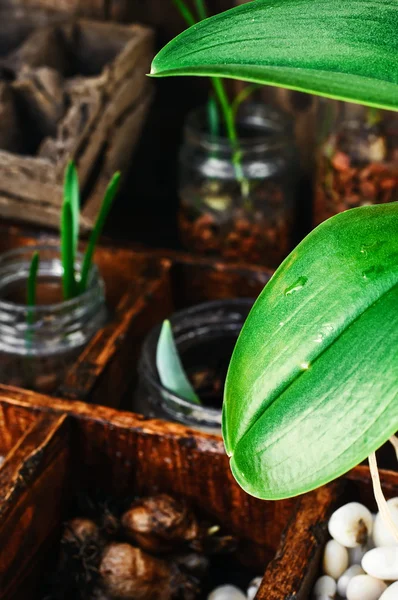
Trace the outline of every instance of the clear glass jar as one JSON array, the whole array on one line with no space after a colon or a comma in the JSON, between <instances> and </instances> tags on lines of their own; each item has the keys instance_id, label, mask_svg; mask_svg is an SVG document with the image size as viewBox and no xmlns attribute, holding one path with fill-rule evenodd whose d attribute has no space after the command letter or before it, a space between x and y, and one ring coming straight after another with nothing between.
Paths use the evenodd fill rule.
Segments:
<instances>
[{"instance_id":1,"label":"clear glass jar","mask_svg":"<svg viewBox=\"0 0 398 600\"><path fill-rule=\"evenodd\" d=\"M319 126L320 131L317 151L315 189L315 201L312 221L317 225L328 218L347 209L365 205L389 202L398 200L398 120L396 114L389 112L342 102L324 100L320 105Z\"/></svg>"},{"instance_id":2,"label":"clear glass jar","mask_svg":"<svg viewBox=\"0 0 398 600\"><path fill-rule=\"evenodd\" d=\"M0 256L0 379L2 383L42 392L54 392L62 381L68 369L83 347L106 320L104 285L96 266L92 266L86 291L77 297L66 301L62 301L62 285L61 280L63 271L59 248L48 246L31 246L10 251ZM37 249L40 259L37 280L37 303L33 308L26 305L27 284L32 256ZM76 269L79 274L82 256L78 256Z\"/></svg>"},{"instance_id":3,"label":"clear glass jar","mask_svg":"<svg viewBox=\"0 0 398 600\"><path fill-rule=\"evenodd\" d=\"M134 401L134 411L149 417L161 418L186 424L196 429L217 434L221 434L221 412L224 383L229 362L238 336L254 300L245 298L212 301L200 304L174 313L170 319L178 352L186 373L203 404L197 405L171 392L161 384L156 367L156 351L161 325L156 326L148 335L144 342L139 362L139 382Z\"/></svg>"},{"instance_id":4,"label":"clear glass jar","mask_svg":"<svg viewBox=\"0 0 398 600\"><path fill-rule=\"evenodd\" d=\"M188 250L205 254L218 255L228 259L264 264L271 267L278 266L293 247L292 235L295 216L294 196L297 173L297 154L290 120L283 114L262 104L245 104L240 111L237 123L242 172L248 184L248 195L238 179L236 167L233 162L234 149L226 137L209 135L206 112L203 108L190 114L186 123L184 140L180 155L179 193L180 197L179 226L183 244Z\"/></svg>"}]
</instances>

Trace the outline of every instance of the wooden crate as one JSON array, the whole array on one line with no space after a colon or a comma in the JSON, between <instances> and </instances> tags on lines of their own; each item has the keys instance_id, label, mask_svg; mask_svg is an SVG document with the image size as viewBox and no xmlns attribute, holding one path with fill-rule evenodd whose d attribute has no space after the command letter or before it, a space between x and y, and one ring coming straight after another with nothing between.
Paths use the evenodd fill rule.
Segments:
<instances>
[{"instance_id":1,"label":"wooden crate","mask_svg":"<svg viewBox=\"0 0 398 600\"><path fill-rule=\"evenodd\" d=\"M346 502L355 501L362 502L374 512L377 512L369 468L365 466L358 466L347 474L344 478L314 492L301 497L293 512L289 523L283 534L280 546L274 559L267 568L257 599L262 600L310 600L313 586L320 573L323 550L328 538L327 523L333 511ZM398 473L391 471L379 471L383 490L387 498L398 496Z\"/></svg>"},{"instance_id":2,"label":"wooden crate","mask_svg":"<svg viewBox=\"0 0 398 600\"><path fill-rule=\"evenodd\" d=\"M288 519L295 501L276 502L262 502L245 494L233 479L221 440L217 437L195 432L184 426L155 420L146 420L140 416L78 402L69 402L0 386L0 428L6 432L3 436L18 437L14 422L33 424L16 450L9 455L0 472L0 600L29 600L35 598L38 585L42 584L44 571L59 542L61 524L66 515L73 513L72 498L76 490L101 492L119 499L138 494L165 492L185 500L190 505L215 520L239 539L238 555L243 563L261 573L277 547L281 532Z\"/></svg>"},{"instance_id":3,"label":"wooden crate","mask_svg":"<svg viewBox=\"0 0 398 600\"><path fill-rule=\"evenodd\" d=\"M107 304L111 311L112 317L107 325L92 339L71 368L59 388L53 394L68 399L79 399L107 406L119 406L124 394L135 381L136 367L143 339L152 327L160 322L176 310L205 301L237 297L257 297L272 274L270 270L239 264L227 264L199 258L186 254L171 252L146 252L108 245L103 245L97 249L94 259L98 266L105 282ZM57 244L57 237L6 225L0 228L0 253L23 246L40 243Z\"/></svg>"},{"instance_id":4,"label":"wooden crate","mask_svg":"<svg viewBox=\"0 0 398 600\"><path fill-rule=\"evenodd\" d=\"M152 30L141 26L94 22L82 19L76 20L61 13L16 7L8 8L0 5L0 112L2 116L0 130L0 216L57 228L59 224L64 172L68 160L73 159L78 168L83 198L81 226L87 230L92 227L109 180L116 169L126 174L132 152L140 133L151 97L150 79L146 78L154 52Z\"/></svg>"}]
</instances>

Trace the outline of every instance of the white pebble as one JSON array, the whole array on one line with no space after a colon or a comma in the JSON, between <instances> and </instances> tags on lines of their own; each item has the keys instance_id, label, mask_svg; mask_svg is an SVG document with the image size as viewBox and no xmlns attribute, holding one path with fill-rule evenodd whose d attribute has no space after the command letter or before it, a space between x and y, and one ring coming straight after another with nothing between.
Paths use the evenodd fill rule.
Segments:
<instances>
[{"instance_id":1,"label":"white pebble","mask_svg":"<svg viewBox=\"0 0 398 600\"><path fill-rule=\"evenodd\" d=\"M325 575L319 578L316 582L313 589L313 593L314 597L318 599L323 598L334 598L336 593L336 588L337 588L335 580L331 576Z\"/></svg>"},{"instance_id":2,"label":"white pebble","mask_svg":"<svg viewBox=\"0 0 398 600\"><path fill-rule=\"evenodd\" d=\"M379 600L397 600L398 596L398 582L395 582L387 588L387 590L381 595Z\"/></svg>"},{"instance_id":3,"label":"white pebble","mask_svg":"<svg viewBox=\"0 0 398 600\"><path fill-rule=\"evenodd\" d=\"M328 526L330 534L334 539L347 548L352 548L366 543L368 535L372 532L373 521L371 512L362 504L355 502L351 502L341 507L332 514Z\"/></svg>"},{"instance_id":4,"label":"white pebble","mask_svg":"<svg viewBox=\"0 0 398 600\"><path fill-rule=\"evenodd\" d=\"M262 581L262 577L258 576L260 577L255 577L250 583L247 590L247 599L250 600L254 600Z\"/></svg>"},{"instance_id":5,"label":"white pebble","mask_svg":"<svg viewBox=\"0 0 398 600\"><path fill-rule=\"evenodd\" d=\"M398 545L398 543L394 536L393 536L380 513L378 513L374 523L373 538L376 547L390 546ZM387 501L387 505L388 505L391 516L396 525L398 526L398 498L396 497Z\"/></svg>"},{"instance_id":6,"label":"white pebble","mask_svg":"<svg viewBox=\"0 0 398 600\"><path fill-rule=\"evenodd\" d=\"M354 564L348 568L341 576L338 580L337 585L337 591L340 596L346 597L346 593L348 585L351 579L356 576L366 574L360 565L361 564Z\"/></svg>"},{"instance_id":7,"label":"white pebble","mask_svg":"<svg viewBox=\"0 0 398 600\"><path fill-rule=\"evenodd\" d=\"M334 540L329 540L325 547L323 561L323 570L326 575L328 575L337 580L346 570L349 565L349 561L348 550L338 542Z\"/></svg>"},{"instance_id":8,"label":"white pebble","mask_svg":"<svg viewBox=\"0 0 398 600\"><path fill-rule=\"evenodd\" d=\"M348 550L349 554L349 561L351 565L360 565L363 557L371 548L368 543L367 545L358 546L354 548L351 548Z\"/></svg>"},{"instance_id":9,"label":"white pebble","mask_svg":"<svg viewBox=\"0 0 398 600\"><path fill-rule=\"evenodd\" d=\"M352 578L347 587L347 600L379 600L380 596L386 589L387 585L382 581L369 575L359 575Z\"/></svg>"},{"instance_id":10,"label":"white pebble","mask_svg":"<svg viewBox=\"0 0 398 600\"><path fill-rule=\"evenodd\" d=\"M366 553L362 560L362 567L365 571L365 572L374 577L385 580L398 580L398 547L389 546L391 547L378 547L371 550Z\"/></svg>"},{"instance_id":11,"label":"white pebble","mask_svg":"<svg viewBox=\"0 0 398 600\"><path fill-rule=\"evenodd\" d=\"M223 585L214 589L208 596L208 600L246 600L246 597L242 591L238 588L234 586L230 585Z\"/></svg>"}]
</instances>

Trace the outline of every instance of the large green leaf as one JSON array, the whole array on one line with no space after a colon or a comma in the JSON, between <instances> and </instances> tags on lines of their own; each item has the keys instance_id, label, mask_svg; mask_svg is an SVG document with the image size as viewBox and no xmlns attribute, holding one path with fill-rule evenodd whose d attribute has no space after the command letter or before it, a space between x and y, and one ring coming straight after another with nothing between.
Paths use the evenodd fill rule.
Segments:
<instances>
[{"instance_id":1,"label":"large green leaf","mask_svg":"<svg viewBox=\"0 0 398 600\"><path fill-rule=\"evenodd\" d=\"M243 328L232 357L226 383L223 416L223 433L233 472L237 480L246 491L261 498L274 499L291 496L310 490L340 475L359 463L386 441L398 428L398 203L357 208L340 214L320 225L293 251L276 272L256 302Z\"/></svg>"},{"instance_id":2,"label":"large green leaf","mask_svg":"<svg viewBox=\"0 0 398 600\"><path fill-rule=\"evenodd\" d=\"M152 74L156 76L185 75L223 76L279 86L386 108L398 109L398 4L396 0L256 0L196 24L168 44L153 61Z\"/></svg>"}]
</instances>

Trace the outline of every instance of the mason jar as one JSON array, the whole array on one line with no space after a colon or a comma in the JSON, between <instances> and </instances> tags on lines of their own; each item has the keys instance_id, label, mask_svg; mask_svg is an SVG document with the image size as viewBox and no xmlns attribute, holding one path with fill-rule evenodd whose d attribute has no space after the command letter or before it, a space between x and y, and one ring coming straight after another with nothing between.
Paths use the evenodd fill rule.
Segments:
<instances>
[{"instance_id":1,"label":"mason jar","mask_svg":"<svg viewBox=\"0 0 398 600\"><path fill-rule=\"evenodd\" d=\"M171 316L170 321L178 353L186 374L201 401L201 406L193 403L163 386L160 380L156 363L156 351L161 328L161 323L151 330L144 342L139 362L139 381L134 400L134 411L147 416L183 423L196 429L217 434L221 434L221 412L225 379L232 352L241 329L255 300L244 298L212 301L204 303L176 312Z\"/></svg>"},{"instance_id":2,"label":"mason jar","mask_svg":"<svg viewBox=\"0 0 398 600\"><path fill-rule=\"evenodd\" d=\"M320 103L319 124L319 136L316 154L315 199L313 217L314 226L330 217L347 209L365 205L398 201L398 119L395 113L347 103L325 100Z\"/></svg>"},{"instance_id":3,"label":"mason jar","mask_svg":"<svg viewBox=\"0 0 398 600\"><path fill-rule=\"evenodd\" d=\"M286 257L293 245L292 235L295 218L295 190L298 171L296 151L291 121L284 114L263 104L245 104L237 117L238 145L234 148L226 136L210 134L205 110L201 109L190 114L186 122L184 139L179 158L179 192L180 200L179 225L181 238L184 245L189 251L275 267Z\"/></svg>"},{"instance_id":4,"label":"mason jar","mask_svg":"<svg viewBox=\"0 0 398 600\"><path fill-rule=\"evenodd\" d=\"M64 301L62 295L62 278L63 270L59 247L37 245L21 248L7 252L0 257L0 379L2 383L42 392L54 392L62 381L67 371L82 349L96 332L106 322L107 313L105 305L104 284L96 265L91 267L86 291L73 299ZM26 303L29 272L32 255L37 250L40 258L37 276L36 305L31 307ZM81 269L82 256L78 255L75 266L77 277Z\"/></svg>"}]
</instances>

